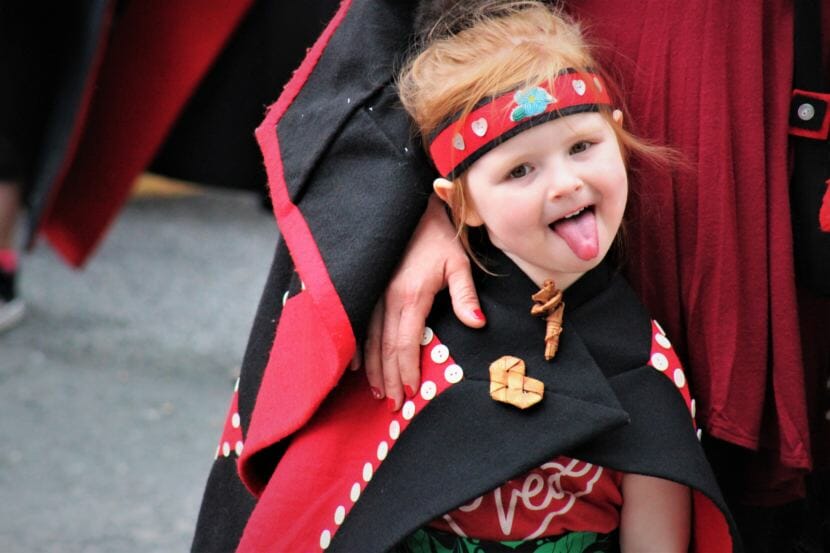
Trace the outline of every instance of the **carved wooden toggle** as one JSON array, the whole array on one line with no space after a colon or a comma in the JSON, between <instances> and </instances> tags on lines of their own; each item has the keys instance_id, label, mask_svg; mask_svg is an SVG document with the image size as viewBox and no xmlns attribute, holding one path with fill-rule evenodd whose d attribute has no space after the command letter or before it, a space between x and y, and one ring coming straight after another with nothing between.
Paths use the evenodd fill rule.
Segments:
<instances>
[{"instance_id":1,"label":"carved wooden toggle","mask_svg":"<svg viewBox=\"0 0 830 553\"><path fill-rule=\"evenodd\" d=\"M510 356L504 356L491 363L489 368L490 376L490 395L492 399L513 405L521 409L525 409L541 401L544 393L544 382L525 376L526 368L523 359Z\"/></svg>"},{"instance_id":2,"label":"carved wooden toggle","mask_svg":"<svg viewBox=\"0 0 830 553\"><path fill-rule=\"evenodd\" d=\"M531 314L534 316L546 315L546 320L545 351L544 355L546 360L551 360L556 354L559 342L559 337L562 331L564 308L563 296L562 291L556 288L554 281L549 279L544 282L544 286L536 293L531 297L537 303L531 309Z\"/></svg>"}]
</instances>

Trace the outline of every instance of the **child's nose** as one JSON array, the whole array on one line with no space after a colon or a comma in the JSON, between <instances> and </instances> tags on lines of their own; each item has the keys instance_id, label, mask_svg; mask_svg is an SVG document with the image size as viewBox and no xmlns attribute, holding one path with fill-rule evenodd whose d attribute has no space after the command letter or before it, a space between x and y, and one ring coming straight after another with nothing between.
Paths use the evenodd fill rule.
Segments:
<instances>
[{"instance_id":1,"label":"child's nose","mask_svg":"<svg viewBox=\"0 0 830 553\"><path fill-rule=\"evenodd\" d=\"M562 199L580 190L584 185L583 181L577 175L569 174L560 174L559 176L550 187L549 194L549 200L554 201Z\"/></svg>"}]
</instances>

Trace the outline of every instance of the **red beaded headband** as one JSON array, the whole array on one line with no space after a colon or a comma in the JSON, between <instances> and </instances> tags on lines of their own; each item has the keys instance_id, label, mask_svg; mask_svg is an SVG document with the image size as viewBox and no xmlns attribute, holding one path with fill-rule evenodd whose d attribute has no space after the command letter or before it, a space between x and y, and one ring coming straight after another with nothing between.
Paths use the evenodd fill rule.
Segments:
<instances>
[{"instance_id":1,"label":"red beaded headband","mask_svg":"<svg viewBox=\"0 0 830 553\"><path fill-rule=\"evenodd\" d=\"M548 82L530 88L507 93L490 99L477 107L463 119L452 117L429 138L429 153L440 174L446 178L453 179L461 174L483 155L506 140L536 125L567 115L598 110L600 106L611 106L611 100L605 85L599 76L590 72L567 69L555 78L553 86Z\"/></svg>"}]
</instances>

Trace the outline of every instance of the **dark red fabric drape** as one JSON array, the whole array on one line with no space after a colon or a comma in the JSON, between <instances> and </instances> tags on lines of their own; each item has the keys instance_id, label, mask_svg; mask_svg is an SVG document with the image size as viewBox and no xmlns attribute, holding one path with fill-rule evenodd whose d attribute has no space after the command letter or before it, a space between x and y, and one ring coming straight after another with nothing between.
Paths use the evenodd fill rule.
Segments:
<instances>
[{"instance_id":1,"label":"dark red fabric drape","mask_svg":"<svg viewBox=\"0 0 830 553\"><path fill-rule=\"evenodd\" d=\"M804 394L804 382L792 258L787 163L787 125L792 65L792 7L790 1L742 2L644 0L636 4L587 0L572 3L575 13L587 22L589 35L601 41L603 64L620 75L636 133L679 148L691 166L672 175L645 167L634 177L630 211L628 263L635 288L688 359L702 422L712 436L752 449L763 449L773 456L773 474L759 489L769 500L774 487L810 467L810 449Z\"/></svg>"}]
</instances>

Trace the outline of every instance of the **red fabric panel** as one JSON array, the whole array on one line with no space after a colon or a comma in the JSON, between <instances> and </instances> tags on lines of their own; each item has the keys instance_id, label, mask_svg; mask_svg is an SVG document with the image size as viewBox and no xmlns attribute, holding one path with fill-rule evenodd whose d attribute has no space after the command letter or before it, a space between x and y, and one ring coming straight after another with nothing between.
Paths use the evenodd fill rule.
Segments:
<instances>
[{"instance_id":1,"label":"red fabric panel","mask_svg":"<svg viewBox=\"0 0 830 553\"><path fill-rule=\"evenodd\" d=\"M663 329L657 321L652 320L652 340L649 361L649 365L659 371L673 383L682 397L690 414L695 431L698 427L696 418L696 401L693 397L683 366Z\"/></svg>"},{"instance_id":2,"label":"red fabric panel","mask_svg":"<svg viewBox=\"0 0 830 553\"><path fill-rule=\"evenodd\" d=\"M690 550L693 553L731 553L733 549L733 542L729 527L723 514L710 499L697 490L692 490L693 507L692 534L692 542Z\"/></svg>"},{"instance_id":3,"label":"red fabric panel","mask_svg":"<svg viewBox=\"0 0 830 553\"><path fill-rule=\"evenodd\" d=\"M264 474L252 460L262 451L298 429L309 420L330 391L334 388L343 372L344 364L339 363L336 349L328 333L320 331L321 319L327 316L317 308L308 292L304 292L288 300L283 310L274 341L245 438L244 449L239 461L240 475L245 484L254 495L260 494L267 483L269 474Z\"/></svg>"},{"instance_id":4,"label":"red fabric panel","mask_svg":"<svg viewBox=\"0 0 830 553\"><path fill-rule=\"evenodd\" d=\"M182 108L233 30L250 6L251 0L232 2L175 1L130 2L118 19L103 64L75 156L70 161L64 177L55 187L51 204L43 216L40 230L70 264L79 266L85 262L128 197L135 178L148 164Z\"/></svg>"},{"instance_id":5,"label":"red fabric panel","mask_svg":"<svg viewBox=\"0 0 830 553\"><path fill-rule=\"evenodd\" d=\"M238 456L242 453L243 445L243 439L238 404L238 393L239 379L237 379L229 408L227 413L225 422L216 453L216 459L220 456L228 457L232 454Z\"/></svg>"},{"instance_id":6,"label":"red fabric panel","mask_svg":"<svg viewBox=\"0 0 830 553\"><path fill-rule=\"evenodd\" d=\"M272 551L301 552L321 551L326 548L372 478L411 422L431 401L462 379L463 373L436 336L430 335L429 340L421 349L422 383L418 394L406 401L400 410L391 413L386 404L371 397L362 372L348 372L311 421L295 434L290 445L264 491L246 527L237 553ZM260 402L275 390L262 384L256 410L261 411ZM286 411L284 407L266 423L274 426ZM252 447L251 429L244 450ZM441 348L448 354L439 356L433 352Z\"/></svg>"},{"instance_id":7,"label":"red fabric panel","mask_svg":"<svg viewBox=\"0 0 830 553\"><path fill-rule=\"evenodd\" d=\"M288 301L281 316L247 432L245 448L239 462L241 478L254 494L261 494L268 478L259 474L251 460L259 452L300 428L309 419L336 384L355 352L355 340L348 317L331 280L317 245L301 212L292 202L286 186L276 126L301 89L350 6L350 1L345 1L313 47L257 130L256 135L264 156L274 210L281 233L292 256L296 269L305 285L306 291ZM300 370L291 363L300 359L304 362Z\"/></svg>"},{"instance_id":8,"label":"red fabric panel","mask_svg":"<svg viewBox=\"0 0 830 553\"><path fill-rule=\"evenodd\" d=\"M634 287L656 318L662 321L687 364L698 401L698 418L712 436L749 448L771 448L778 462L791 470L809 468L810 458L793 272L787 164L788 114L792 65L792 2L643 0L636 6L597 0L574 3L577 15L590 22L589 34L602 40L601 64L618 72L631 110L635 133L680 148L692 167L669 174L645 167L633 175L628 231L628 262Z\"/></svg>"},{"instance_id":9,"label":"red fabric panel","mask_svg":"<svg viewBox=\"0 0 830 553\"><path fill-rule=\"evenodd\" d=\"M823 196L822 203L820 210L819 220L821 231L830 233L830 179L825 183L827 187Z\"/></svg>"}]
</instances>

